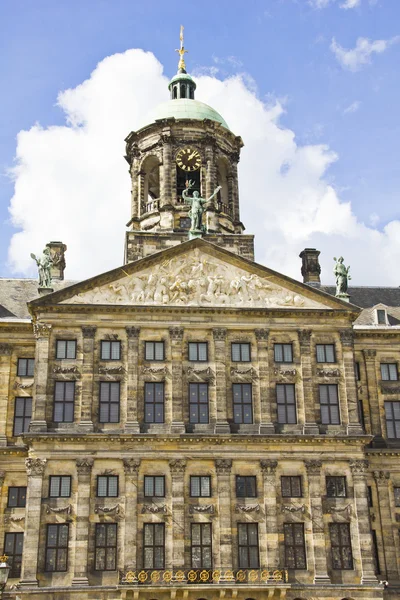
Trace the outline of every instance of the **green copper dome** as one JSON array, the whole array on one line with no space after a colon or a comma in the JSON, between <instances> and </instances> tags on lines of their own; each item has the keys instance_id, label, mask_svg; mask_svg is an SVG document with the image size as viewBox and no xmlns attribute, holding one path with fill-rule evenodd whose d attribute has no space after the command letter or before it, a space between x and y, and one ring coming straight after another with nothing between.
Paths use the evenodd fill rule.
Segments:
<instances>
[{"instance_id":1,"label":"green copper dome","mask_svg":"<svg viewBox=\"0 0 400 600\"><path fill-rule=\"evenodd\" d=\"M174 99L163 103L158 106L150 117L150 121L172 118L179 119L189 119L200 120L209 119L217 122L224 126L227 129L229 129L228 125L220 114L210 106L197 100L184 98L186 99Z\"/></svg>"}]
</instances>

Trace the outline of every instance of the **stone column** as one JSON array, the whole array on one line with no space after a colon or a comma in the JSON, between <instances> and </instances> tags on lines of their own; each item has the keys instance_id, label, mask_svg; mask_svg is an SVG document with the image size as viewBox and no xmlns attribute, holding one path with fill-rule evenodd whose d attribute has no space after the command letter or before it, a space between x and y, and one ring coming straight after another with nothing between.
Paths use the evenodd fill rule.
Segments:
<instances>
[{"instance_id":1,"label":"stone column","mask_svg":"<svg viewBox=\"0 0 400 600\"><path fill-rule=\"evenodd\" d=\"M183 366L182 362L183 350L182 343L183 339L184 329L179 327L171 327L169 330L171 342L172 370L172 380L173 384L172 389L172 414L171 433L182 434L180 433L185 433L185 426L183 418Z\"/></svg>"},{"instance_id":2,"label":"stone column","mask_svg":"<svg viewBox=\"0 0 400 600\"><path fill-rule=\"evenodd\" d=\"M352 329L340 331L340 336L342 344L343 366L344 371L345 391L347 403L348 418L347 431L349 435L363 435L363 429L360 420L358 406L357 392L354 365L354 335Z\"/></svg>"},{"instance_id":3,"label":"stone column","mask_svg":"<svg viewBox=\"0 0 400 600\"><path fill-rule=\"evenodd\" d=\"M216 433L230 433L230 427L227 418L227 392L226 363L226 328L215 328L213 330L215 365L215 379L217 403L217 412Z\"/></svg>"},{"instance_id":4,"label":"stone column","mask_svg":"<svg viewBox=\"0 0 400 600\"><path fill-rule=\"evenodd\" d=\"M323 515L321 481L321 473L322 461L318 460L306 460L305 465L307 470L308 478L310 501L314 555L315 567L314 584L325 583L330 583L330 579L327 572L327 563L325 537Z\"/></svg>"},{"instance_id":5,"label":"stone column","mask_svg":"<svg viewBox=\"0 0 400 600\"><path fill-rule=\"evenodd\" d=\"M29 431L34 433L47 431L46 412L47 385L48 375L49 341L51 330L51 325L44 323L34 323L34 332L36 339L35 362L35 378L33 390L33 395L32 418L30 425Z\"/></svg>"},{"instance_id":6,"label":"stone column","mask_svg":"<svg viewBox=\"0 0 400 600\"><path fill-rule=\"evenodd\" d=\"M263 475L264 487L265 516L267 532L267 538L266 542L267 552L267 564L260 566L271 570L279 568L279 545L276 488L276 469L278 464L276 460L261 460L260 464Z\"/></svg>"},{"instance_id":7,"label":"stone column","mask_svg":"<svg viewBox=\"0 0 400 600\"><path fill-rule=\"evenodd\" d=\"M139 184L138 180L139 162L138 158L134 157L132 163L130 171L131 175L132 186L131 197L131 218L136 220L139 216ZM138 152L137 148L135 152Z\"/></svg>"},{"instance_id":8,"label":"stone column","mask_svg":"<svg viewBox=\"0 0 400 600\"><path fill-rule=\"evenodd\" d=\"M237 163L239 162L240 156L239 151L233 158L231 162L231 175L233 176L232 187L232 195L233 217L234 223L240 223L240 205L239 201L238 178L238 170Z\"/></svg>"},{"instance_id":9,"label":"stone column","mask_svg":"<svg viewBox=\"0 0 400 600\"><path fill-rule=\"evenodd\" d=\"M372 435L382 439L383 442L381 421L379 411L375 409L375 403L378 396L378 388L376 374L376 349L365 349L363 351L367 377L368 409Z\"/></svg>"},{"instance_id":10,"label":"stone column","mask_svg":"<svg viewBox=\"0 0 400 600\"><path fill-rule=\"evenodd\" d=\"M125 476L125 550L124 554L125 558L125 573L130 570L135 570L137 566L137 528L138 524L137 509L138 479L138 474L140 466L140 460L133 458L124 458L123 461Z\"/></svg>"},{"instance_id":11,"label":"stone column","mask_svg":"<svg viewBox=\"0 0 400 600\"><path fill-rule=\"evenodd\" d=\"M25 520L24 543L22 562L22 568L20 585L24 587L38 587L37 574L37 568L38 560L41 507L42 490L43 476L47 459L33 458L26 458L25 462L28 478Z\"/></svg>"},{"instance_id":12,"label":"stone column","mask_svg":"<svg viewBox=\"0 0 400 600\"><path fill-rule=\"evenodd\" d=\"M270 396L269 390L270 390L268 355L268 343L269 329L256 329L255 334L257 342L257 352L259 368L259 391L261 410L260 434L275 434L275 429L272 420L272 414Z\"/></svg>"},{"instance_id":13,"label":"stone column","mask_svg":"<svg viewBox=\"0 0 400 600\"><path fill-rule=\"evenodd\" d=\"M314 435L319 434L319 429L316 423L315 410L315 406L313 390L312 363L311 360L311 330L299 330L298 333L300 345L301 359L301 365L303 389L304 409L305 414L304 433L310 435Z\"/></svg>"},{"instance_id":14,"label":"stone column","mask_svg":"<svg viewBox=\"0 0 400 600\"><path fill-rule=\"evenodd\" d=\"M172 479L172 513L173 517L172 530L172 542L173 570L184 569L185 563L185 512L184 489L184 478L186 466L186 460L182 459L171 459L169 463Z\"/></svg>"},{"instance_id":15,"label":"stone column","mask_svg":"<svg viewBox=\"0 0 400 600\"><path fill-rule=\"evenodd\" d=\"M170 131L164 131L161 137L163 142L162 151L162 157L163 164L160 168L160 208L167 207L172 208L170 207L174 204L173 199L177 194L173 194L171 173L173 168L172 153L172 144L171 146L172 139Z\"/></svg>"},{"instance_id":16,"label":"stone column","mask_svg":"<svg viewBox=\"0 0 400 600\"><path fill-rule=\"evenodd\" d=\"M390 478L390 473L385 471L374 471L373 474L377 486L379 510L382 534L382 539L385 562L381 567L385 567L386 572L385 577L390 583L399 582L399 575L394 535L398 535L397 528L395 525L395 515L392 515L391 509L389 488ZM364 486L367 485L363 477L362 482ZM370 539L365 542L371 544ZM370 528L367 532L370 533Z\"/></svg>"},{"instance_id":17,"label":"stone column","mask_svg":"<svg viewBox=\"0 0 400 600\"><path fill-rule=\"evenodd\" d=\"M218 497L219 509L219 517L220 539L219 554L216 558L216 569L232 569L232 522L231 513L232 509L231 504L231 476L232 460L228 459L215 459L215 465L217 476Z\"/></svg>"},{"instance_id":18,"label":"stone column","mask_svg":"<svg viewBox=\"0 0 400 600\"><path fill-rule=\"evenodd\" d=\"M7 446L7 437L6 433L8 404L9 396L10 379L11 357L12 347L8 344L1 343L0 346L0 446Z\"/></svg>"},{"instance_id":19,"label":"stone column","mask_svg":"<svg viewBox=\"0 0 400 600\"><path fill-rule=\"evenodd\" d=\"M4 517L0 519L0 540L4 540L4 533L6 521L6 517L4 514L5 507L7 506L7 495L2 496L2 488L4 484L6 473L5 471L0 471L0 512L3 516Z\"/></svg>"},{"instance_id":20,"label":"stone column","mask_svg":"<svg viewBox=\"0 0 400 600\"><path fill-rule=\"evenodd\" d=\"M128 338L127 349L127 414L125 428L125 433L140 433L140 428L138 420L138 374L139 352L139 342L140 328L136 327L127 327L126 330Z\"/></svg>"},{"instance_id":21,"label":"stone column","mask_svg":"<svg viewBox=\"0 0 400 600\"><path fill-rule=\"evenodd\" d=\"M93 393L94 365L94 340L97 328L94 326L82 326L83 342L83 356L82 379L82 387L81 410L79 425L79 428L89 432L93 431L92 411Z\"/></svg>"},{"instance_id":22,"label":"stone column","mask_svg":"<svg viewBox=\"0 0 400 600\"><path fill-rule=\"evenodd\" d=\"M72 585L81 586L85 586L89 585L87 574L88 568L88 552L89 526L91 487L91 474L94 460L91 458L77 458L76 465L78 477L78 492L76 514L75 560L74 571L74 576L72 581Z\"/></svg>"}]
</instances>

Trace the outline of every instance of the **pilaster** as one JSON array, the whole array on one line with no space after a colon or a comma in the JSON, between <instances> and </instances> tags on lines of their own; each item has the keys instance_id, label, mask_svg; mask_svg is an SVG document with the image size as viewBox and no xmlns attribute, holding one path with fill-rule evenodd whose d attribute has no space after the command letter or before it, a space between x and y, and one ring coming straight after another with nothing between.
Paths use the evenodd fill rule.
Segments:
<instances>
[{"instance_id":1,"label":"pilaster","mask_svg":"<svg viewBox=\"0 0 400 600\"><path fill-rule=\"evenodd\" d=\"M310 500L313 542L314 556L315 566L314 583L330 583L330 579L328 575L326 554L325 537L323 515L321 483L321 473L322 461L318 460L306 460L305 465L307 470L308 478Z\"/></svg>"},{"instance_id":2,"label":"pilaster","mask_svg":"<svg viewBox=\"0 0 400 600\"><path fill-rule=\"evenodd\" d=\"M365 349L363 352L367 378L368 404L368 409L372 435L382 438L382 429L379 411L375 409L374 403L378 397L378 388L376 374L376 349Z\"/></svg>"},{"instance_id":3,"label":"pilaster","mask_svg":"<svg viewBox=\"0 0 400 600\"><path fill-rule=\"evenodd\" d=\"M352 329L340 331L340 337L342 344L343 365L345 385L345 391L347 403L348 421L347 428L348 434L358 435L363 434L363 429L360 422L358 406L356 383L354 365L354 335Z\"/></svg>"},{"instance_id":4,"label":"pilaster","mask_svg":"<svg viewBox=\"0 0 400 600\"><path fill-rule=\"evenodd\" d=\"M93 431L92 411L93 389L94 361L94 341L97 327L93 326L82 326L83 342L83 356L82 379L82 390L81 413L80 417L79 428L89 432Z\"/></svg>"},{"instance_id":5,"label":"pilaster","mask_svg":"<svg viewBox=\"0 0 400 600\"><path fill-rule=\"evenodd\" d=\"M269 329L256 329L255 334L257 342L257 352L259 368L259 392L261 412L260 433L263 434L275 434L275 429L272 420L272 411L269 391L270 387L269 374L268 345Z\"/></svg>"},{"instance_id":6,"label":"pilaster","mask_svg":"<svg viewBox=\"0 0 400 600\"><path fill-rule=\"evenodd\" d=\"M94 460L91 458L77 458L76 465L78 477L78 493L76 515L75 561L74 576L72 581L72 585L86 586L89 585L88 576L88 551L89 529L91 474Z\"/></svg>"},{"instance_id":7,"label":"pilaster","mask_svg":"<svg viewBox=\"0 0 400 600\"><path fill-rule=\"evenodd\" d=\"M125 550L124 554L125 558L125 572L136 569L137 561L137 532L138 526L137 503L138 481L138 476L140 465L140 460L133 458L124 458L123 463L125 475Z\"/></svg>"},{"instance_id":8,"label":"pilaster","mask_svg":"<svg viewBox=\"0 0 400 600\"><path fill-rule=\"evenodd\" d=\"M299 330L298 334L300 346L303 392L305 420L304 427L304 433L310 435L314 435L319 433L319 429L316 423L315 408L313 389L312 364L311 359L311 340L312 330Z\"/></svg>"},{"instance_id":9,"label":"pilaster","mask_svg":"<svg viewBox=\"0 0 400 600\"><path fill-rule=\"evenodd\" d=\"M171 433L185 433L185 426L183 418L183 362L182 364L183 348L182 346L183 340L184 329L180 327L171 327L169 331L171 343L172 373L172 414Z\"/></svg>"},{"instance_id":10,"label":"pilaster","mask_svg":"<svg viewBox=\"0 0 400 600\"><path fill-rule=\"evenodd\" d=\"M11 357L12 351L11 345L2 342L0 345L0 446L7 446L7 438L6 434L7 416L10 382Z\"/></svg>"},{"instance_id":11,"label":"pilaster","mask_svg":"<svg viewBox=\"0 0 400 600\"><path fill-rule=\"evenodd\" d=\"M230 427L227 418L227 389L226 366L226 334L227 332L225 328L214 328L213 333L216 377L215 379L217 403L217 412L216 433L230 433Z\"/></svg>"},{"instance_id":12,"label":"pilaster","mask_svg":"<svg viewBox=\"0 0 400 600\"><path fill-rule=\"evenodd\" d=\"M264 492L265 512L265 516L267 532L266 536L267 558L267 562L264 566L270 569L279 569L279 547L278 522L276 488L276 469L278 464L276 460L260 460L260 465L263 476Z\"/></svg>"},{"instance_id":13,"label":"pilaster","mask_svg":"<svg viewBox=\"0 0 400 600\"><path fill-rule=\"evenodd\" d=\"M127 327L126 330L128 340L127 345L127 418L125 426L125 432L130 433L140 433L140 428L138 420L137 408L138 404L138 368L140 327Z\"/></svg>"},{"instance_id":14,"label":"pilaster","mask_svg":"<svg viewBox=\"0 0 400 600\"><path fill-rule=\"evenodd\" d=\"M163 164L160 170L160 207L168 206L172 206L172 197L173 199L171 174L172 168L172 137L169 131L161 136L163 143L162 150Z\"/></svg>"},{"instance_id":15,"label":"pilaster","mask_svg":"<svg viewBox=\"0 0 400 600\"><path fill-rule=\"evenodd\" d=\"M35 378L33 390L33 395L32 418L30 425L29 431L34 433L47 431L46 412L47 385L48 373L49 347L49 343L52 325L44 323L34 323L33 327L36 339L35 362Z\"/></svg>"},{"instance_id":16,"label":"pilaster","mask_svg":"<svg viewBox=\"0 0 400 600\"><path fill-rule=\"evenodd\" d=\"M185 513L184 490L184 478L186 466L186 460L182 459L171 459L169 463L172 479L172 506L173 522L172 526L173 536L173 569L184 569L185 563L184 551L185 541Z\"/></svg>"},{"instance_id":17,"label":"pilaster","mask_svg":"<svg viewBox=\"0 0 400 600\"><path fill-rule=\"evenodd\" d=\"M232 460L228 459L215 459L215 465L217 476L218 497L219 507L219 519L220 537L219 554L216 558L216 569L221 568L228 569L232 568L232 544L231 491L231 476Z\"/></svg>"},{"instance_id":18,"label":"pilaster","mask_svg":"<svg viewBox=\"0 0 400 600\"><path fill-rule=\"evenodd\" d=\"M395 531L398 536L397 527L394 527L394 515L391 514L391 510L389 486L390 482L390 473L386 471L379 471L375 470L373 474L376 483L377 489L382 532L382 541L384 549L385 564L380 567L386 567L386 578L390 583L399 582L399 574L394 535Z\"/></svg>"}]
</instances>

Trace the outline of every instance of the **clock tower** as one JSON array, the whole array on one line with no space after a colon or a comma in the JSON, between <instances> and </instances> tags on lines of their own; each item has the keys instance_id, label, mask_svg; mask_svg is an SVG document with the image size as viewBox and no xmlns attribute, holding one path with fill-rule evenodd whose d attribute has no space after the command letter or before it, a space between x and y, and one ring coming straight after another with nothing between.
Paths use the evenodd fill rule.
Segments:
<instances>
[{"instance_id":1,"label":"clock tower","mask_svg":"<svg viewBox=\"0 0 400 600\"><path fill-rule=\"evenodd\" d=\"M240 219L238 181L238 164L243 143L241 137L234 135L221 115L211 107L195 99L196 83L187 72L184 58L183 27L181 27L178 71L169 84L170 99L156 108L149 124L135 132L131 132L126 139L126 159L129 164L132 184L131 201L131 217L126 235L125 262L131 262L185 241L192 237L193 221L192 198L201 199L201 213L196 213L197 233L209 241L254 261L254 236L243 234L244 226Z\"/></svg>"}]
</instances>

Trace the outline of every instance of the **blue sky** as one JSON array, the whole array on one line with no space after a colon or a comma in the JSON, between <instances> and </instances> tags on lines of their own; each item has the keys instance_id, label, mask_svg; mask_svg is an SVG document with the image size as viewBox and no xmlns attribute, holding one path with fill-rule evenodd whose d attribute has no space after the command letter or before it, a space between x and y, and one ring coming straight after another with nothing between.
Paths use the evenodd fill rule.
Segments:
<instances>
[{"instance_id":1,"label":"blue sky","mask_svg":"<svg viewBox=\"0 0 400 600\"><path fill-rule=\"evenodd\" d=\"M13 183L6 173L14 163L17 133L21 130L29 130L36 122L45 128L65 124L65 114L56 104L58 92L80 85L105 57L137 47L152 52L163 65L166 76L171 76L176 72L179 24L185 24L185 44L189 51L187 62L190 71L196 73L212 73L221 80L236 73L244 73L247 84L263 102L273 104L278 98L285 109L280 119L281 126L294 132L297 143L303 146L325 144L339 156L329 167L323 177L339 192L342 203L350 202L357 219L380 230L389 222L399 219L400 161L400 69L400 4L398 0L359 0L353 9L340 7L347 0L268 0L183 2L174 0L141 2L124 0L36 1L3 0L0 4L0 72L2 93L0 97L0 276L14 276L7 255L11 236L17 231L10 222L8 206L13 195ZM388 42L384 50L374 52L354 69L345 66L333 49L332 40L343 49L354 49L359 37ZM317 245L321 238L317 233L309 240ZM246 144L246 131L237 131L243 138ZM41 202L37 194L30 201Z\"/></svg>"}]
</instances>

